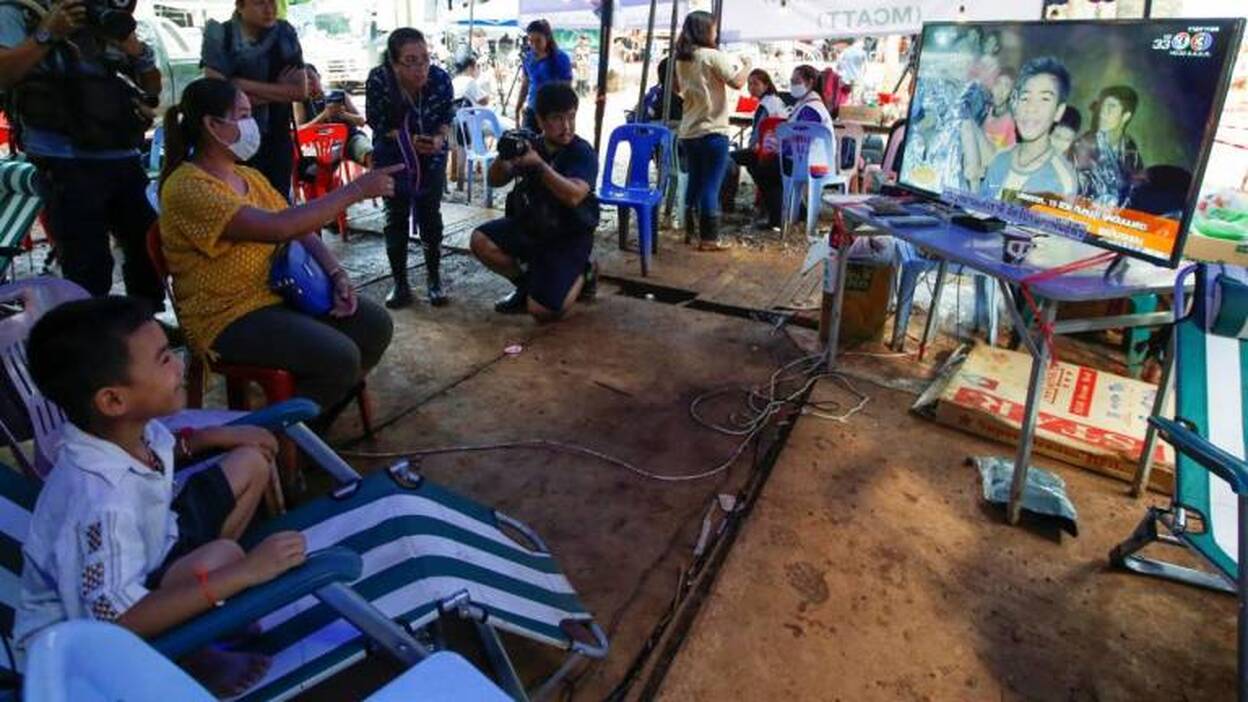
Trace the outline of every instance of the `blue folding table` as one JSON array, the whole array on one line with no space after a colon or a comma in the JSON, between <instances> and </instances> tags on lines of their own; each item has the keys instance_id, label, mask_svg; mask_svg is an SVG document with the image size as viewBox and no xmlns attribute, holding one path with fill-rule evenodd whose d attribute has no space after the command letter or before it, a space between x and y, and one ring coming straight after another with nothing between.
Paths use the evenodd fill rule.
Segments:
<instances>
[{"instance_id":1,"label":"blue folding table","mask_svg":"<svg viewBox=\"0 0 1248 702\"><path fill-rule=\"evenodd\" d=\"M931 226L894 226L888 218L875 216L860 196L828 195L824 201L838 210L856 235L891 235L930 252L940 260L932 307L937 310L948 263L961 264L995 279L1004 297L1013 324L1033 360L1010 494L1008 517L1011 524L1019 522L1021 498L1031 457L1045 370L1050 361L1050 350L1039 333L1031 330L1015 303L1014 288L1034 275L1105 251L1091 245L1058 236L1037 237L1036 245L1021 266L1003 262L1003 240L1000 232L982 232L954 225L942 219ZM1172 292L1178 272L1138 260L1129 260L1115 276L1107 276L1103 265L1028 284L1040 312L1037 327L1052 325L1054 336L1117 328L1170 325L1174 322L1174 311L1153 312L1055 321L1059 303L1129 299L1138 295ZM837 335L848 250L846 241L837 258L836 287L828 333L827 366L835 366ZM934 311L928 318L923 340L925 344L936 316Z\"/></svg>"}]
</instances>

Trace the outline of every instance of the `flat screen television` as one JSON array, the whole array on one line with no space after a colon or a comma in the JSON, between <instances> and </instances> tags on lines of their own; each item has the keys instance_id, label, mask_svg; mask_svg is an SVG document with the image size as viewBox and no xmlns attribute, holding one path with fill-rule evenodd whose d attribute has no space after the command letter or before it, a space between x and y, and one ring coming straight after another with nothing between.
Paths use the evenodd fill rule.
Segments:
<instances>
[{"instance_id":1,"label":"flat screen television","mask_svg":"<svg viewBox=\"0 0 1248 702\"><path fill-rule=\"evenodd\" d=\"M924 27L899 181L903 187L1018 224L1034 226L1164 265L1175 266L1179 260L1244 26L1243 19L1170 19L1108 22L928 23Z\"/></svg>"}]
</instances>

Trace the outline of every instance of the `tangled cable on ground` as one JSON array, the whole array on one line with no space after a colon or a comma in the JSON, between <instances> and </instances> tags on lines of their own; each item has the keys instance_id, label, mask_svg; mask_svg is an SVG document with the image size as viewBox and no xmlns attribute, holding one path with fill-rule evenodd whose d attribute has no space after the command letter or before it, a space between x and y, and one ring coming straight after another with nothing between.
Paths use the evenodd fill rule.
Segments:
<instances>
[{"instance_id":1,"label":"tangled cable on ground","mask_svg":"<svg viewBox=\"0 0 1248 702\"><path fill-rule=\"evenodd\" d=\"M629 471L646 479L671 483L697 481L717 475L729 469L751 443L770 423L772 419L787 409L797 409L798 413L838 422L846 422L866 406L870 398L855 388L848 378L839 373L822 371L824 356L819 354L799 358L782 366L772 373L767 385L750 387L733 386L710 391L694 398L689 407L691 418L698 424L717 433L741 438L740 442L724 461L712 468L694 474L664 475L643 469L630 462L584 446L555 440L537 439L475 445L459 445L402 451L373 452L363 451L340 451L347 458L372 459L413 458L445 454L524 449L533 450L551 450L591 457ZM834 401L810 401L805 398L818 381L829 377L842 384L857 400L854 406L839 414L834 414L842 405ZM736 392L744 393L746 409L730 416L725 424L706 419L699 409L706 401ZM781 388L797 382L796 389L785 391Z\"/></svg>"}]
</instances>

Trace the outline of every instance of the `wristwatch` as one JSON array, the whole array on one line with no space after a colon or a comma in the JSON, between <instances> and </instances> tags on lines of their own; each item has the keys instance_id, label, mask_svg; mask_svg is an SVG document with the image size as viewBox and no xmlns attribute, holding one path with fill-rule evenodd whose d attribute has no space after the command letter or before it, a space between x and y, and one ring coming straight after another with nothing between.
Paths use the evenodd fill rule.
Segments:
<instances>
[{"instance_id":1,"label":"wristwatch","mask_svg":"<svg viewBox=\"0 0 1248 702\"><path fill-rule=\"evenodd\" d=\"M40 46L48 46L55 42L55 38L50 31L44 28L39 28L34 31L33 38L36 44Z\"/></svg>"}]
</instances>

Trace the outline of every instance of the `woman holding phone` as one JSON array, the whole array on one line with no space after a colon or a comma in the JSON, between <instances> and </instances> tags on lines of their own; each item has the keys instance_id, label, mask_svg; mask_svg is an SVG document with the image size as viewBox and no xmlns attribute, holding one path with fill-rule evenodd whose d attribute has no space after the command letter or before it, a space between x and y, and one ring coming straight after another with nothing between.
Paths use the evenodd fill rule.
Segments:
<instances>
[{"instance_id":1,"label":"woman holding phone","mask_svg":"<svg viewBox=\"0 0 1248 702\"><path fill-rule=\"evenodd\" d=\"M408 279L407 246L414 216L424 251L428 300L432 306L443 306L450 301L441 287L440 266L443 225L440 208L446 169L446 157L454 111L453 81L446 71L431 64L429 48L422 33L412 28L399 28L389 35L382 63L371 71L366 82L366 116L373 133L373 163L377 168L404 163L407 172L397 175L394 195L385 199L385 234L387 254L395 284L384 304L391 309L406 307L414 301Z\"/></svg>"}]
</instances>

